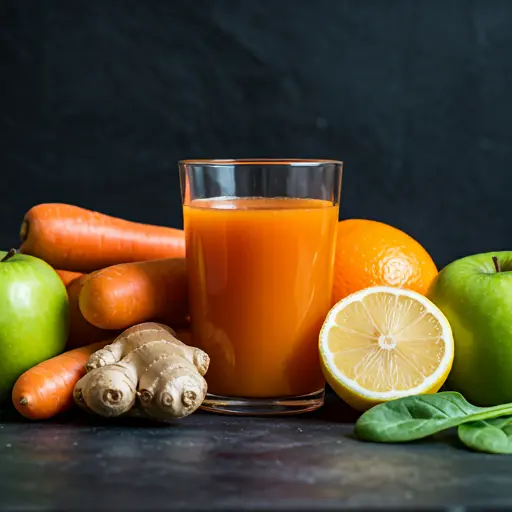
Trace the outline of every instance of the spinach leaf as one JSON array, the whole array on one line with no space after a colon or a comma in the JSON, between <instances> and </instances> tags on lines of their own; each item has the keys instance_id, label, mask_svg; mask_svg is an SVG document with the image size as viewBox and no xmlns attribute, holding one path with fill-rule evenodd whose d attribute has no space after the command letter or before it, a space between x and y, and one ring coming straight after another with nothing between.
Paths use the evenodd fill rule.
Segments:
<instances>
[{"instance_id":1,"label":"spinach leaf","mask_svg":"<svg viewBox=\"0 0 512 512\"><path fill-rule=\"evenodd\" d=\"M502 417L492 419L476 421L463 424L458 427L458 437L467 447L475 451L499 454L512 454L512 417Z\"/></svg>"},{"instance_id":2,"label":"spinach leaf","mask_svg":"<svg viewBox=\"0 0 512 512\"><path fill-rule=\"evenodd\" d=\"M461 394L454 392L441 392L435 394L419 395L406 397L380 404L365 412L356 422L355 431L357 437L362 440L376 442L403 442L421 439L446 429L471 421L483 420L512 414L512 404L507 404L486 408L474 406L465 400Z\"/></svg>"}]
</instances>

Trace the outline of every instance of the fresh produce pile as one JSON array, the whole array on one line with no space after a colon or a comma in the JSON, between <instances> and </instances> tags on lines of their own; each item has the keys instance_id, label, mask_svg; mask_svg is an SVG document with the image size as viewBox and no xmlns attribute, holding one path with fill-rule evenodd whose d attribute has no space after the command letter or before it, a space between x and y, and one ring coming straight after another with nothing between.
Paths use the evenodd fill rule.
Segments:
<instances>
[{"instance_id":1,"label":"fresh produce pile","mask_svg":"<svg viewBox=\"0 0 512 512\"><path fill-rule=\"evenodd\" d=\"M14 406L24 417L35 420L50 418L75 405L89 412L108 417L134 415L165 421L186 416L197 410L206 396L209 356L191 345L188 314L188 284L185 257L185 239L183 230L134 223L65 204L41 204L31 209L22 221L20 249L0 253L0 402L11 394ZM453 262L439 272L427 251L414 239L394 227L372 220L352 219L339 222L335 262L332 307L319 334L319 354L325 379L342 400L362 413L354 430L361 441L382 442L406 442L424 438L456 426L460 441L472 450L494 453L512 453L512 251L472 255Z\"/></svg>"},{"instance_id":2,"label":"fresh produce pile","mask_svg":"<svg viewBox=\"0 0 512 512\"><path fill-rule=\"evenodd\" d=\"M333 389L345 402L363 413L356 423L355 433L360 440L376 442L405 442L423 438L452 427L457 427L460 441L473 450L494 453L512 453L512 252L483 253L453 261L438 273L425 250L392 227L370 221L340 221L335 275L334 298L336 303L327 316L319 337L320 356L325 377Z\"/></svg>"},{"instance_id":3,"label":"fresh produce pile","mask_svg":"<svg viewBox=\"0 0 512 512\"><path fill-rule=\"evenodd\" d=\"M203 377L208 368L209 358L203 351L183 344L180 338L188 339L188 287L185 258L185 241L183 230L133 223L65 204L42 204L31 209L23 220L21 230L22 247L0 255L0 402L11 392L14 406L25 417L31 419L47 419L68 409L75 403L88 411L107 417L134 414L164 421L188 415L200 406L206 394L206 382Z\"/></svg>"}]
</instances>

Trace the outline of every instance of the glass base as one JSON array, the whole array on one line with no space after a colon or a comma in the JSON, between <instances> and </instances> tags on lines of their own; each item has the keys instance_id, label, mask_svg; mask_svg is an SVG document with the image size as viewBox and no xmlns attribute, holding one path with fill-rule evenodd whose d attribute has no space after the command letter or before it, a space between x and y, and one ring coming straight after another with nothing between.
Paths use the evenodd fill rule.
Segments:
<instances>
[{"instance_id":1,"label":"glass base","mask_svg":"<svg viewBox=\"0 0 512 512\"><path fill-rule=\"evenodd\" d=\"M305 413L316 410L324 404L324 388L310 394L292 397L276 398L253 398L231 397L208 394L201 407L204 410L217 413L236 415L285 415Z\"/></svg>"}]
</instances>

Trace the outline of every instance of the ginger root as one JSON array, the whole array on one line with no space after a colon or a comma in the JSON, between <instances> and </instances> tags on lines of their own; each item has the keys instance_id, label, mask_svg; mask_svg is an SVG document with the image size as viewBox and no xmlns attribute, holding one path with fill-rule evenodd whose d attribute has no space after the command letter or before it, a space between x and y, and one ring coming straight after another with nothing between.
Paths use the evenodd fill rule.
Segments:
<instances>
[{"instance_id":1,"label":"ginger root","mask_svg":"<svg viewBox=\"0 0 512 512\"><path fill-rule=\"evenodd\" d=\"M104 417L115 417L129 412L138 401L138 409L153 419L164 421L189 415L199 407L206 396L207 386L204 376L209 367L209 356L200 349L186 345L177 339L173 330L162 324L148 322L137 325L126 330L109 345L91 355L86 366L87 373L77 383L74 389L74 400L81 407Z\"/></svg>"}]
</instances>

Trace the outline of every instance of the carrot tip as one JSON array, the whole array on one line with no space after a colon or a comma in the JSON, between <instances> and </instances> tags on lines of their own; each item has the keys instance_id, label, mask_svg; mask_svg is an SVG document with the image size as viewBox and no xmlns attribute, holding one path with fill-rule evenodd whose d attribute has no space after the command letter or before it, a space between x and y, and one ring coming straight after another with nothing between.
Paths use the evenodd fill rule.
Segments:
<instances>
[{"instance_id":1,"label":"carrot tip","mask_svg":"<svg viewBox=\"0 0 512 512\"><path fill-rule=\"evenodd\" d=\"M21 397L19 401L19 404L23 406L24 406L28 405L28 401L25 397Z\"/></svg>"}]
</instances>

